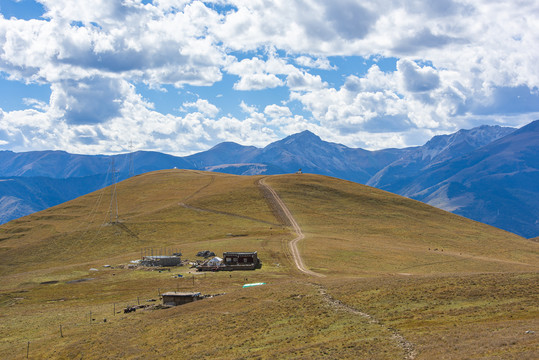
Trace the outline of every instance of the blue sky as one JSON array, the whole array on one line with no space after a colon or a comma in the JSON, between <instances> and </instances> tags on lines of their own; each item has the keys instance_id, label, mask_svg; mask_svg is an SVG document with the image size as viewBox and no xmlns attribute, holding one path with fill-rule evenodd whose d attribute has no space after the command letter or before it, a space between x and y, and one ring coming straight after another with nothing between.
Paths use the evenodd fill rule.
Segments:
<instances>
[{"instance_id":1,"label":"blue sky","mask_svg":"<svg viewBox=\"0 0 539 360\"><path fill-rule=\"evenodd\" d=\"M87 154L126 152L132 142L134 148L184 155L207 149L223 140L259 146L307 129L326 140L369 149L421 145L433 136L485 124L519 127L539 117L539 52L535 49L539 39L539 6L536 1L430 0L301 0L215 0L205 1L167 0L0 0L0 149L19 151L54 149Z\"/></svg>"}]
</instances>

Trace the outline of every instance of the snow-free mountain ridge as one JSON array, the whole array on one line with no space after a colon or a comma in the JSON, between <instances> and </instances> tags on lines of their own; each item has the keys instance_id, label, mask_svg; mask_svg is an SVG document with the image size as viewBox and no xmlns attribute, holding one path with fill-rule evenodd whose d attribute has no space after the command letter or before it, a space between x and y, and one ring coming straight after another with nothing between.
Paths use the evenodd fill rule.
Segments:
<instances>
[{"instance_id":1,"label":"snow-free mountain ridge","mask_svg":"<svg viewBox=\"0 0 539 360\"><path fill-rule=\"evenodd\" d=\"M301 169L306 172L331 176L366 184L416 199L455 213L528 237L539 236L538 212L539 182L539 120L518 129L496 126L483 126L446 135L436 136L422 146L402 149L366 150L324 141L318 136L309 131L294 134L261 148L229 142L223 142L206 151L184 157L177 157L161 153L141 151L113 156L71 154L61 151L49 151L18 153L0 150L0 177L10 181L0 188L0 221L5 221L46 208L97 189L110 182L110 167L112 158L120 180L128 177L131 171L137 174L157 170L175 168L195 169L249 175L291 173ZM57 196L51 181L41 188L33 178L38 176L53 179L63 179L61 196ZM73 182L81 185L66 186L66 182ZM18 190L7 185L17 183ZM90 177L94 179L92 185L86 180Z\"/></svg>"}]
</instances>

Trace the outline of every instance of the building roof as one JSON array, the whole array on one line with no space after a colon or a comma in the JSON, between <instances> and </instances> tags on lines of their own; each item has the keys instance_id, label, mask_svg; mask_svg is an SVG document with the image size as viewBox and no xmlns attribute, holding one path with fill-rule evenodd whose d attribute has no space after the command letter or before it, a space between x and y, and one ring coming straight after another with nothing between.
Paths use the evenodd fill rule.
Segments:
<instances>
[{"instance_id":1,"label":"building roof","mask_svg":"<svg viewBox=\"0 0 539 360\"><path fill-rule=\"evenodd\" d=\"M229 254L244 255L250 255L257 254L257 251L254 251L250 252L224 252L223 255Z\"/></svg>"},{"instance_id":2,"label":"building roof","mask_svg":"<svg viewBox=\"0 0 539 360\"><path fill-rule=\"evenodd\" d=\"M199 292L166 292L168 293L163 293L162 296L166 296L187 297L194 297L199 296L202 294Z\"/></svg>"}]
</instances>

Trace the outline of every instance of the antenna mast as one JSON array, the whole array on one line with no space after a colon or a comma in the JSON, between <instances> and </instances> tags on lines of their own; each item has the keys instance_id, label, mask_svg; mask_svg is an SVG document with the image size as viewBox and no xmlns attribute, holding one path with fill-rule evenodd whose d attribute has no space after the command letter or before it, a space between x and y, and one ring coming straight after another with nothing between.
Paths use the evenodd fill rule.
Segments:
<instances>
[{"instance_id":1,"label":"antenna mast","mask_svg":"<svg viewBox=\"0 0 539 360\"><path fill-rule=\"evenodd\" d=\"M129 168L128 175L129 177L133 177L135 175L134 172L134 160L133 147L133 143L131 139L129 146Z\"/></svg>"},{"instance_id":2,"label":"antenna mast","mask_svg":"<svg viewBox=\"0 0 539 360\"><path fill-rule=\"evenodd\" d=\"M113 156L111 159L111 176L112 180L111 193L111 197L109 210L110 218L110 224L118 223L119 216L118 209L118 201L116 187L117 181L116 176L115 161Z\"/></svg>"}]
</instances>

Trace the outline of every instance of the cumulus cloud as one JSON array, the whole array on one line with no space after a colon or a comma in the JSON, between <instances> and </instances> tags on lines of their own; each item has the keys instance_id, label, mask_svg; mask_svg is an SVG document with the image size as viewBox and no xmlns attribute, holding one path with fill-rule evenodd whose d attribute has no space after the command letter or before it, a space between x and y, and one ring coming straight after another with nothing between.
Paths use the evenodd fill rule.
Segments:
<instances>
[{"instance_id":1,"label":"cumulus cloud","mask_svg":"<svg viewBox=\"0 0 539 360\"><path fill-rule=\"evenodd\" d=\"M233 86L235 90L240 90L244 91L251 90L260 90L269 88L273 88L284 85L283 81L273 74L267 74L256 73L252 74L248 74L241 76L241 79Z\"/></svg>"},{"instance_id":2,"label":"cumulus cloud","mask_svg":"<svg viewBox=\"0 0 539 360\"><path fill-rule=\"evenodd\" d=\"M451 43L458 44L465 44L467 41L463 39L453 37L442 34L435 35L430 28L424 28L410 34L406 34L401 38L396 40L396 43L392 50L397 54L404 55L415 54L424 49L429 49L442 48Z\"/></svg>"},{"instance_id":3,"label":"cumulus cloud","mask_svg":"<svg viewBox=\"0 0 539 360\"><path fill-rule=\"evenodd\" d=\"M142 81L152 84L172 84L180 88L183 84L210 85L222 78L221 67L229 61L227 55L218 47L210 34L206 23L218 22L222 16L197 1L187 5L180 11L168 11L153 5L144 6L136 1L125 2L105 1L80 2L64 0L58 1L42 0L47 10L45 14L51 21L35 20L28 21L0 19L0 69L21 80L53 82L96 75L103 76L113 74L132 81Z\"/></svg>"},{"instance_id":4,"label":"cumulus cloud","mask_svg":"<svg viewBox=\"0 0 539 360\"><path fill-rule=\"evenodd\" d=\"M406 138L405 134L411 132L417 134L416 129L436 129L440 131L452 130L450 118L463 110L466 104L467 94L463 92L453 73L445 71L439 71L429 66L421 66L407 58L397 61L396 72L384 72L376 65L372 65L363 77L352 75L348 76L340 88L326 88L305 92L293 92L291 98L302 103L323 126L343 136L368 132L372 134L403 133L401 140ZM425 134L433 133L426 130Z\"/></svg>"},{"instance_id":5,"label":"cumulus cloud","mask_svg":"<svg viewBox=\"0 0 539 360\"><path fill-rule=\"evenodd\" d=\"M285 59L277 58L274 53L269 52L267 61L256 57L249 59L244 59L239 62L232 62L227 68L227 72L240 76L240 80L234 84L234 89L239 90L259 90L286 85L292 90L307 90L320 88L326 85L319 75L310 75L307 71L299 69L293 65L288 63ZM279 76L286 76L286 82L282 80Z\"/></svg>"},{"instance_id":6,"label":"cumulus cloud","mask_svg":"<svg viewBox=\"0 0 539 360\"><path fill-rule=\"evenodd\" d=\"M288 107L284 106L280 106L273 104L274 105L269 105L265 107L264 112L267 115L272 118L288 117L292 117L292 113Z\"/></svg>"},{"instance_id":7,"label":"cumulus cloud","mask_svg":"<svg viewBox=\"0 0 539 360\"><path fill-rule=\"evenodd\" d=\"M402 78L403 84L406 90L412 92L419 92L432 91L440 86L440 79L435 69L427 66L421 68L414 62L405 59L403 60L399 60L397 64L397 68Z\"/></svg>"},{"instance_id":8,"label":"cumulus cloud","mask_svg":"<svg viewBox=\"0 0 539 360\"><path fill-rule=\"evenodd\" d=\"M122 80L95 77L78 81L70 80L66 80L56 83L51 86L51 107L63 113L63 117L68 124L96 124L105 122L120 115L120 111L125 94L129 87L129 84Z\"/></svg>"},{"instance_id":9,"label":"cumulus cloud","mask_svg":"<svg viewBox=\"0 0 539 360\"><path fill-rule=\"evenodd\" d=\"M337 70L337 66L332 66L330 62L327 58L314 58L306 56L298 56L294 61L299 65L304 67L321 69L326 70Z\"/></svg>"},{"instance_id":10,"label":"cumulus cloud","mask_svg":"<svg viewBox=\"0 0 539 360\"><path fill-rule=\"evenodd\" d=\"M203 99L197 99L197 101L195 102L189 102L183 103L182 107L185 109L193 108L197 110L199 112L205 115L210 117L214 117L219 113L219 109L214 105Z\"/></svg>"},{"instance_id":11,"label":"cumulus cloud","mask_svg":"<svg viewBox=\"0 0 539 360\"><path fill-rule=\"evenodd\" d=\"M178 153L203 149L219 140L231 140L245 143L260 144L297 130L312 129L332 140L374 147L414 145L439 132L446 132L479 120L478 116L494 121L521 123L537 111L539 80L539 55L535 48L539 38L539 5L536 1L494 2L487 0L390 0L386 1L320 0L285 1L241 0L189 1L185 0L111 1L38 0L46 9L43 18L28 20L0 17L0 71L8 80L50 85L51 99L26 100L27 109L1 112L0 145L4 148L59 148L81 152L123 151L119 144L138 138L138 147ZM174 107L181 104L182 113L164 115L134 90L142 86L152 89L187 88L199 99L191 103L177 94ZM209 86L216 86L220 94L236 105L227 109L227 116L220 116L220 109L203 98L210 98ZM271 88L276 97L261 100L248 92ZM394 67L382 64L392 58ZM363 62L370 64L365 73Z\"/></svg>"},{"instance_id":12,"label":"cumulus cloud","mask_svg":"<svg viewBox=\"0 0 539 360\"><path fill-rule=\"evenodd\" d=\"M319 75L312 75L308 73L300 71L294 71L287 76L287 85L291 90L302 91L300 90L307 91L322 88L328 85L323 81Z\"/></svg>"},{"instance_id":13,"label":"cumulus cloud","mask_svg":"<svg viewBox=\"0 0 539 360\"><path fill-rule=\"evenodd\" d=\"M347 40L360 39L366 36L377 19L378 15L374 12L372 12L366 7L353 0L335 0L331 2L325 2L325 17L329 22L338 35Z\"/></svg>"}]
</instances>

